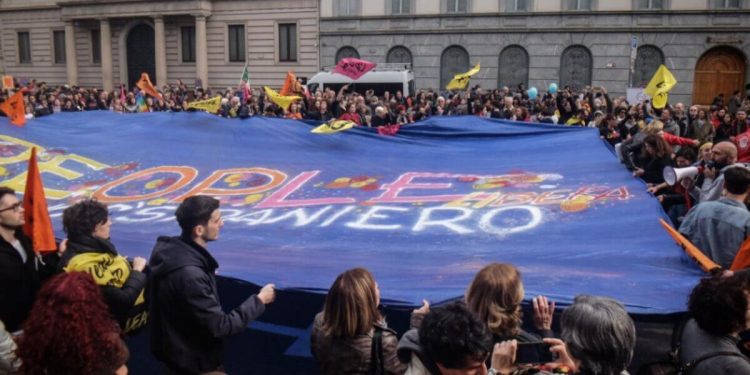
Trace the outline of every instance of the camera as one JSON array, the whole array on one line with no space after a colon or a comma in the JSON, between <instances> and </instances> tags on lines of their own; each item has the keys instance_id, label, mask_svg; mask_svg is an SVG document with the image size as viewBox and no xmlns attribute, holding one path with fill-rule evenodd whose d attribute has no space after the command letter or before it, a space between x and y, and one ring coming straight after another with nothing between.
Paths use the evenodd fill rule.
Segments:
<instances>
[{"instance_id":1,"label":"camera","mask_svg":"<svg viewBox=\"0 0 750 375\"><path fill-rule=\"evenodd\" d=\"M715 162L716 161L710 160L704 163L706 168L711 168L711 169L715 168Z\"/></svg>"}]
</instances>

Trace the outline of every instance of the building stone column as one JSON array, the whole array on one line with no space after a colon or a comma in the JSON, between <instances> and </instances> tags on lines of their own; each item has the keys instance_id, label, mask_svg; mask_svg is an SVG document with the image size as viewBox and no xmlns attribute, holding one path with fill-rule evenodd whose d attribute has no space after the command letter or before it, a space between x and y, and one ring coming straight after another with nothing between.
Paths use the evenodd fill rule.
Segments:
<instances>
[{"instance_id":1,"label":"building stone column","mask_svg":"<svg viewBox=\"0 0 750 375\"><path fill-rule=\"evenodd\" d=\"M102 81L102 86L104 90L109 92L113 90L113 68L111 44L111 34L110 23L108 19L100 19L100 45L101 59Z\"/></svg>"},{"instance_id":2,"label":"building stone column","mask_svg":"<svg viewBox=\"0 0 750 375\"><path fill-rule=\"evenodd\" d=\"M208 64L207 47L206 24L206 15L195 15L196 25L196 75L202 82L204 88L208 88Z\"/></svg>"},{"instance_id":3,"label":"building stone column","mask_svg":"<svg viewBox=\"0 0 750 375\"><path fill-rule=\"evenodd\" d=\"M156 69L155 86L162 86L167 84L167 69L165 39L165 28L163 16L159 15L154 17L155 50L155 61Z\"/></svg>"},{"instance_id":4,"label":"building stone column","mask_svg":"<svg viewBox=\"0 0 750 375\"><path fill-rule=\"evenodd\" d=\"M75 27L73 21L65 21L65 51L66 57L67 79L69 85L74 86L78 86L78 72L76 48L75 35Z\"/></svg>"}]
</instances>

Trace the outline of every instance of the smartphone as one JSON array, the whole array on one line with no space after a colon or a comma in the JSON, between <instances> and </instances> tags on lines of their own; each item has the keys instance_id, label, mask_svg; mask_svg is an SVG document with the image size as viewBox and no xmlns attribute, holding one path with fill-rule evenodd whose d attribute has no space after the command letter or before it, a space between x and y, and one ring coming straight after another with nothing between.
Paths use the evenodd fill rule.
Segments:
<instances>
[{"instance_id":1,"label":"smartphone","mask_svg":"<svg viewBox=\"0 0 750 375\"><path fill-rule=\"evenodd\" d=\"M516 354L516 363L523 364L535 364L553 362L555 359L553 354L550 350L550 345L541 341L536 342L518 342Z\"/></svg>"}]
</instances>

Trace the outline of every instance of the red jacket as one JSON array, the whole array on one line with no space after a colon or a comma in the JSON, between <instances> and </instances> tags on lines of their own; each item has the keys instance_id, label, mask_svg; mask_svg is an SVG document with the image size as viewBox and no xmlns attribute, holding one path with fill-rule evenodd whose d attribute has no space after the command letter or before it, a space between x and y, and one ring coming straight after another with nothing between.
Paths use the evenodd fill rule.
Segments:
<instances>
[{"instance_id":1,"label":"red jacket","mask_svg":"<svg viewBox=\"0 0 750 375\"><path fill-rule=\"evenodd\" d=\"M661 135L666 142L671 145L690 146L694 146L694 140L689 138L680 137L666 132L662 132Z\"/></svg>"},{"instance_id":2,"label":"red jacket","mask_svg":"<svg viewBox=\"0 0 750 375\"><path fill-rule=\"evenodd\" d=\"M351 121L357 124L358 125L362 125L362 121L360 116L358 114L354 113L355 114L349 114L351 113L347 112L338 118L341 120L344 120Z\"/></svg>"}]
</instances>

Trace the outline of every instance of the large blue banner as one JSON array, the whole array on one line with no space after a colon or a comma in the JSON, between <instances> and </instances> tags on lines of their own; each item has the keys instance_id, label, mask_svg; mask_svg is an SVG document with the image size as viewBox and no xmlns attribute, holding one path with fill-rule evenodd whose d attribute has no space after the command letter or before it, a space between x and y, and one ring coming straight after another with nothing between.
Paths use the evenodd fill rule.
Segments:
<instances>
[{"instance_id":1,"label":"large blue banner","mask_svg":"<svg viewBox=\"0 0 750 375\"><path fill-rule=\"evenodd\" d=\"M564 305L581 293L611 296L625 302L630 312L659 314L685 310L686 295L702 273L686 259L657 221L663 214L657 201L617 161L596 130L488 120L472 117L442 117L403 127L397 136L383 136L371 129L359 128L331 135L311 134L312 125L303 122L256 117L242 121L225 119L202 113L161 113L126 115L104 112L57 114L28 122L25 128L12 127L0 119L0 176L2 183L22 190L31 145L38 146L40 167L56 232L62 238L61 211L82 196L93 196L109 205L113 221L112 240L123 255L148 257L157 236L180 234L172 213L181 200L196 193L220 197L225 222L220 239L208 246L220 263L220 274L262 284L270 281L284 288L327 289L339 272L360 265L373 271L384 297L396 303L418 305L423 297L434 302L461 296L475 273L489 262L510 262L521 268L528 299L542 293Z\"/></svg>"}]
</instances>

